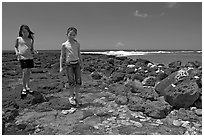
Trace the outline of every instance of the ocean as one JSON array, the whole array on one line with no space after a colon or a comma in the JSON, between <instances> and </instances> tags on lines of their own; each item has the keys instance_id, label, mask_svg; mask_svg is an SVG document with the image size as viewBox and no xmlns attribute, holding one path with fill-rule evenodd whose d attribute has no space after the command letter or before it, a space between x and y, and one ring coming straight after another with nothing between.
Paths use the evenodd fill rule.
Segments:
<instances>
[{"instance_id":1,"label":"ocean","mask_svg":"<svg viewBox=\"0 0 204 137\"><path fill-rule=\"evenodd\" d=\"M202 51L200 50L137 50L139 51L133 50L112 50L109 50L105 51L82 51L83 54L97 54L114 55L119 57L124 56L134 59L142 58L140 59L146 59L154 63L155 64L160 64L158 63L166 64L166 65L172 62L177 61L181 61L182 63L182 65L184 65L188 62L193 61L198 61L202 63Z\"/></svg>"}]
</instances>

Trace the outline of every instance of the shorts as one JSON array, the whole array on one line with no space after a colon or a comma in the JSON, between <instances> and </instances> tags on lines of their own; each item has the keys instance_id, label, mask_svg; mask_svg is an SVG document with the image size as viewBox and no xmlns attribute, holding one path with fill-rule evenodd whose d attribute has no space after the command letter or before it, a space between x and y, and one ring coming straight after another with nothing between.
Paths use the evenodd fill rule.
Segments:
<instances>
[{"instance_id":1,"label":"shorts","mask_svg":"<svg viewBox=\"0 0 204 137\"><path fill-rule=\"evenodd\" d=\"M33 68L34 67L34 63L33 59L27 59L23 60L19 60L20 62L20 64L22 69L29 68Z\"/></svg>"},{"instance_id":2,"label":"shorts","mask_svg":"<svg viewBox=\"0 0 204 137\"><path fill-rule=\"evenodd\" d=\"M68 81L69 85L72 86L81 85L82 84L81 75L81 68L79 63L75 64L67 64L67 68L66 66Z\"/></svg>"}]
</instances>

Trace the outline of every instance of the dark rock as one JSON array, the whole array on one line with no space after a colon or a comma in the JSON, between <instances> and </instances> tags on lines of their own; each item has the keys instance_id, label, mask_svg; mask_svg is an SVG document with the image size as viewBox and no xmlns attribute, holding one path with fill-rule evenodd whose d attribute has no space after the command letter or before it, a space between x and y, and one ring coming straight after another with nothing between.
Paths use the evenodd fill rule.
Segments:
<instances>
[{"instance_id":1,"label":"dark rock","mask_svg":"<svg viewBox=\"0 0 204 137\"><path fill-rule=\"evenodd\" d=\"M126 105L128 102L128 100L126 96L118 95L117 97L116 95L115 101L117 104L122 105Z\"/></svg>"},{"instance_id":2,"label":"dark rock","mask_svg":"<svg viewBox=\"0 0 204 137\"><path fill-rule=\"evenodd\" d=\"M95 71L91 73L92 80L93 79L98 80L102 78L104 76L100 73Z\"/></svg>"},{"instance_id":3,"label":"dark rock","mask_svg":"<svg viewBox=\"0 0 204 137\"><path fill-rule=\"evenodd\" d=\"M119 60L123 61L127 59L127 57L123 56L125 57L116 57L117 60Z\"/></svg>"},{"instance_id":4,"label":"dark rock","mask_svg":"<svg viewBox=\"0 0 204 137\"><path fill-rule=\"evenodd\" d=\"M165 73L158 73L156 78L158 82L159 81L160 81L166 78L167 77L169 76Z\"/></svg>"},{"instance_id":5,"label":"dark rock","mask_svg":"<svg viewBox=\"0 0 204 137\"><path fill-rule=\"evenodd\" d=\"M122 95L126 96L129 91L129 87L128 89L125 85L121 84L114 84L110 86L109 89L110 92L115 94L118 95Z\"/></svg>"},{"instance_id":6,"label":"dark rock","mask_svg":"<svg viewBox=\"0 0 204 137\"><path fill-rule=\"evenodd\" d=\"M133 93L139 93L143 92L144 89L142 83L137 80L133 80L135 81L127 79L128 80L124 83L126 87L130 88L130 91Z\"/></svg>"},{"instance_id":7,"label":"dark rock","mask_svg":"<svg viewBox=\"0 0 204 137\"><path fill-rule=\"evenodd\" d=\"M136 58L136 63L135 64L136 68L142 67L146 66L145 67L149 64L147 63L151 63L154 64L150 61L145 59L139 59L141 58L137 59Z\"/></svg>"},{"instance_id":8,"label":"dark rock","mask_svg":"<svg viewBox=\"0 0 204 137\"><path fill-rule=\"evenodd\" d=\"M35 92L31 95L33 95L32 104L37 104L47 101L43 94L39 93L41 92L33 91Z\"/></svg>"},{"instance_id":9,"label":"dark rock","mask_svg":"<svg viewBox=\"0 0 204 137\"><path fill-rule=\"evenodd\" d=\"M196 74L196 71L190 70L184 68L172 74L163 80L158 84L156 85L155 89L159 94L164 96L167 102L171 104L172 106L180 108L181 107L188 107L190 106L198 99L199 95L199 89L197 83L190 79Z\"/></svg>"},{"instance_id":10,"label":"dark rock","mask_svg":"<svg viewBox=\"0 0 204 137\"><path fill-rule=\"evenodd\" d=\"M202 95L200 95L198 99L194 102L194 106L200 109L202 109Z\"/></svg>"},{"instance_id":11,"label":"dark rock","mask_svg":"<svg viewBox=\"0 0 204 137\"><path fill-rule=\"evenodd\" d=\"M63 83L60 83L54 80L55 81L47 81L46 83L44 82L40 83L37 85L37 89L35 89L41 93L46 94L50 93L48 94L52 93L56 93L59 92L63 90Z\"/></svg>"},{"instance_id":12,"label":"dark rock","mask_svg":"<svg viewBox=\"0 0 204 137\"><path fill-rule=\"evenodd\" d=\"M189 62L184 66L187 67L196 68L197 67L195 63L193 62Z\"/></svg>"},{"instance_id":13,"label":"dark rock","mask_svg":"<svg viewBox=\"0 0 204 137\"><path fill-rule=\"evenodd\" d=\"M199 88L202 88L202 77L200 77L200 78L196 80L196 82Z\"/></svg>"},{"instance_id":14,"label":"dark rock","mask_svg":"<svg viewBox=\"0 0 204 137\"><path fill-rule=\"evenodd\" d=\"M140 81L141 82L144 80L145 76L144 76L139 73L136 73L132 75L131 79L134 80L135 80L135 79Z\"/></svg>"},{"instance_id":15,"label":"dark rock","mask_svg":"<svg viewBox=\"0 0 204 137\"><path fill-rule=\"evenodd\" d=\"M156 77L150 76L148 77L146 77L142 82L143 85L146 86L155 86L156 81Z\"/></svg>"},{"instance_id":16,"label":"dark rock","mask_svg":"<svg viewBox=\"0 0 204 137\"><path fill-rule=\"evenodd\" d=\"M118 81L124 80L122 79L126 76L125 75L124 73L114 72L113 72L111 76L111 80L115 83L116 82L120 82Z\"/></svg>"},{"instance_id":17,"label":"dark rock","mask_svg":"<svg viewBox=\"0 0 204 137\"><path fill-rule=\"evenodd\" d=\"M134 74L135 72L135 68L134 67L132 68L127 67L125 71L126 71L127 74Z\"/></svg>"},{"instance_id":18,"label":"dark rock","mask_svg":"<svg viewBox=\"0 0 204 137\"><path fill-rule=\"evenodd\" d=\"M106 66L104 71L102 71L106 77L108 77L114 72L115 68L112 66Z\"/></svg>"},{"instance_id":19,"label":"dark rock","mask_svg":"<svg viewBox=\"0 0 204 137\"><path fill-rule=\"evenodd\" d=\"M164 91L165 93L164 97L165 96L166 101L172 105L173 106L177 108L184 107L184 108L188 108L190 106L197 100L199 96L198 87L196 83L194 82L187 81L183 82L179 84L175 87L171 86L172 85L168 86Z\"/></svg>"},{"instance_id":20,"label":"dark rock","mask_svg":"<svg viewBox=\"0 0 204 137\"><path fill-rule=\"evenodd\" d=\"M159 96L158 94L153 87L145 87L143 91L137 94L137 95L141 97L152 101L156 101Z\"/></svg>"},{"instance_id":21,"label":"dark rock","mask_svg":"<svg viewBox=\"0 0 204 137\"><path fill-rule=\"evenodd\" d=\"M115 60L112 58L110 58L106 60L107 62L113 65L114 65Z\"/></svg>"},{"instance_id":22,"label":"dark rock","mask_svg":"<svg viewBox=\"0 0 204 137\"><path fill-rule=\"evenodd\" d=\"M49 100L49 104L53 109L58 110L66 110L71 108L71 106L68 100L68 98L56 98Z\"/></svg>"},{"instance_id":23,"label":"dark rock","mask_svg":"<svg viewBox=\"0 0 204 137\"><path fill-rule=\"evenodd\" d=\"M179 69L181 66L182 62L180 61L176 61L172 62L168 65L170 69L171 68L174 68Z\"/></svg>"},{"instance_id":24,"label":"dark rock","mask_svg":"<svg viewBox=\"0 0 204 137\"><path fill-rule=\"evenodd\" d=\"M147 105L145 105L145 109L144 113L149 116L155 118L159 119L164 118L169 114L172 108L168 103L166 103L159 101L148 101Z\"/></svg>"},{"instance_id":25,"label":"dark rock","mask_svg":"<svg viewBox=\"0 0 204 137\"><path fill-rule=\"evenodd\" d=\"M131 95L129 96L128 97L129 101L128 105L127 105L130 110L133 111L139 111L144 112L145 110L146 100L142 98L135 95Z\"/></svg>"},{"instance_id":26,"label":"dark rock","mask_svg":"<svg viewBox=\"0 0 204 137\"><path fill-rule=\"evenodd\" d=\"M195 112L182 108L180 108L176 114L176 117L179 119L181 119L185 121L199 120L199 118L195 113Z\"/></svg>"},{"instance_id":27,"label":"dark rock","mask_svg":"<svg viewBox=\"0 0 204 137\"><path fill-rule=\"evenodd\" d=\"M166 78L161 81L155 88L155 89L160 95L164 95L165 94L164 92L165 88L166 88L172 84L176 84L178 81L182 80L186 77L190 75L189 74L187 70L185 69L180 70L178 71L173 73Z\"/></svg>"}]
</instances>

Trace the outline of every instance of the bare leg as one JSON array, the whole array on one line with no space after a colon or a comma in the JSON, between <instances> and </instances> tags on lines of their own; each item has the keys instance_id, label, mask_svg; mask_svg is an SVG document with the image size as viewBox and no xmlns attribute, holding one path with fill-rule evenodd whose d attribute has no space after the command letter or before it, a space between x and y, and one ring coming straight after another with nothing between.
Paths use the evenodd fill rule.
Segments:
<instances>
[{"instance_id":1,"label":"bare leg","mask_svg":"<svg viewBox=\"0 0 204 137\"><path fill-rule=\"evenodd\" d=\"M26 72L27 73L26 84L26 88L29 89L30 89L30 69L28 68Z\"/></svg>"},{"instance_id":2,"label":"bare leg","mask_svg":"<svg viewBox=\"0 0 204 137\"><path fill-rule=\"evenodd\" d=\"M77 103L81 104L79 93L80 87L80 85L76 85L75 92L75 96Z\"/></svg>"},{"instance_id":3,"label":"bare leg","mask_svg":"<svg viewBox=\"0 0 204 137\"><path fill-rule=\"evenodd\" d=\"M68 94L72 97L74 97L74 93L75 87L74 86L70 86L69 90L70 88L69 93L71 94Z\"/></svg>"},{"instance_id":4,"label":"bare leg","mask_svg":"<svg viewBox=\"0 0 204 137\"><path fill-rule=\"evenodd\" d=\"M23 73L22 79L23 83L23 89L26 89L26 85L27 73L27 71L26 73L27 69L23 69L22 73Z\"/></svg>"}]
</instances>

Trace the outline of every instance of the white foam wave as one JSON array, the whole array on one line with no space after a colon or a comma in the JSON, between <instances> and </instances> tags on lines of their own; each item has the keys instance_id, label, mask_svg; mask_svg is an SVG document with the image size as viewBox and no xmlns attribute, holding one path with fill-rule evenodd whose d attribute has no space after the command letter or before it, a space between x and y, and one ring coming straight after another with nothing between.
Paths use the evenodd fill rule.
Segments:
<instances>
[{"instance_id":1,"label":"white foam wave","mask_svg":"<svg viewBox=\"0 0 204 137\"><path fill-rule=\"evenodd\" d=\"M152 53L154 54L155 53L171 53L173 52L163 51L153 51L149 52L151 51L144 52L146 51L106 51L102 52L83 52L81 53L90 54L98 54L113 55L119 57L123 56L127 56L140 55L144 55Z\"/></svg>"},{"instance_id":2,"label":"white foam wave","mask_svg":"<svg viewBox=\"0 0 204 137\"><path fill-rule=\"evenodd\" d=\"M88 54L100 54L109 55L113 55L118 57L125 56L141 55L152 54L164 54L179 53L183 53L185 52L186 53L190 51L124 51L120 50L122 51L111 51L95 52L83 52L81 53ZM192 52L191 50L190 52ZM201 50L200 52L202 52Z\"/></svg>"}]
</instances>

